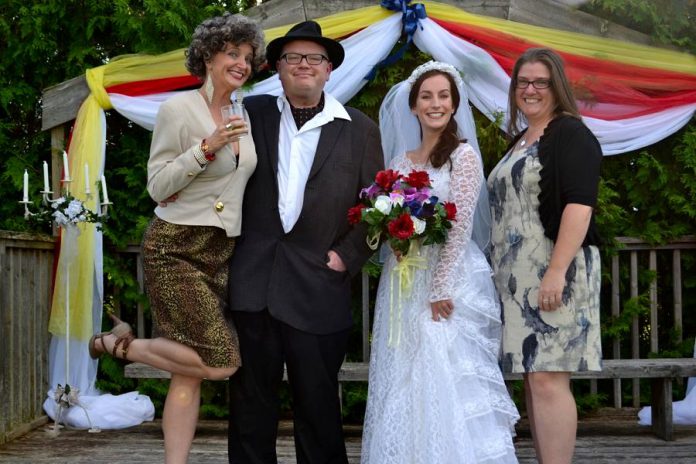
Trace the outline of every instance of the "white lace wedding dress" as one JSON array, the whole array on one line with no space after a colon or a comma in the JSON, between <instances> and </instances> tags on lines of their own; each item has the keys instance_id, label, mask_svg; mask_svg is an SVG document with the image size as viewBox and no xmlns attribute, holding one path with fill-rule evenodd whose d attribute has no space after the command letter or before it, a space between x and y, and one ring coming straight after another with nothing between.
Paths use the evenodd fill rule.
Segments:
<instances>
[{"instance_id":1,"label":"white lace wedding dress","mask_svg":"<svg viewBox=\"0 0 696 464\"><path fill-rule=\"evenodd\" d=\"M420 253L427 261L427 269L416 269L411 295L400 302L400 324L396 323L399 307L397 278L392 279L392 270L398 262L391 253L383 268L376 304L369 378L369 390L360 461L364 464L427 464L517 463L512 437L519 415L507 392L498 363L501 332L500 309L489 266L478 246L471 239L472 217L483 178L479 157L468 144L461 144L452 155L452 171L447 164L438 169L414 164L403 155L396 158L390 167L406 175L413 170L427 170L432 182L434 193L440 200L454 202L458 208L457 219L449 233L447 244L440 246L423 246ZM430 302L452 298L455 310L448 320L432 321Z\"/></svg>"}]
</instances>

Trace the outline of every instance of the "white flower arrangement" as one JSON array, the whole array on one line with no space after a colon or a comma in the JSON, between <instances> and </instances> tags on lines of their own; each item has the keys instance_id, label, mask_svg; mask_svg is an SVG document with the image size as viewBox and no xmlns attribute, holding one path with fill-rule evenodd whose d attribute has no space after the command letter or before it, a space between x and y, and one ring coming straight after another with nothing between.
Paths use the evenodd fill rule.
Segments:
<instances>
[{"instance_id":1,"label":"white flower arrangement","mask_svg":"<svg viewBox=\"0 0 696 464\"><path fill-rule=\"evenodd\" d=\"M69 195L58 198L50 203L51 209L46 208L42 208L38 215L38 219L47 221L52 220L57 226L64 227L76 225L81 222L90 223L96 223L100 228L102 218L85 206L85 204L80 200Z\"/></svg>"}]
</instances>

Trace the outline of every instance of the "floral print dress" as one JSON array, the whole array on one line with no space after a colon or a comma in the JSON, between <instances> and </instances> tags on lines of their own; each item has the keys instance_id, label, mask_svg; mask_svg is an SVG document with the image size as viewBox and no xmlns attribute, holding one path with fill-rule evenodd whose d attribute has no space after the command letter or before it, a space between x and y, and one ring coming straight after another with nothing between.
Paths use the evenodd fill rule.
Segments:
<instances>
[{"instance_id":1,"label":"floral print dress","mask_svg":"<svg viewBox=\"0 0 696 464\"><path fill-rule=\"evenodd\" d=\"M539 213L539 183L541 166L538 156L538 142L526 148L515 148L506 154L490 174L488 184L492 212L491 261L496 287L500 295L503 312L502 367L505 372L573 371L601 370L601 350L599 305L601 277L599 252L595 246L581 247L566 272L566 284L562 296L563 304L555 311L540 311L537 301L538 289L551 257L554 242L545 236Z\"/></svg>"}]
</instances>

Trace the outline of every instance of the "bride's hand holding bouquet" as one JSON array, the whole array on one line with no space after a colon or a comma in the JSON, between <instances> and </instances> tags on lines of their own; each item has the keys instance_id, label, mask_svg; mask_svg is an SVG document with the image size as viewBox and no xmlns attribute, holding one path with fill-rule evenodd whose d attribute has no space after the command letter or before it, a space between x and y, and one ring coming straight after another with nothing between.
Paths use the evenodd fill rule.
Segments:
<instances>
[{"instance_id":1,"label":"bride's hand holding bouquet","mask_svg":"<svg viewBox=\"0 0 696 464\"><path fill-rule=\"evenodd\" d=\"M431 192L431 182L427 172L415 170L405 176L397 171L389 169L378 172L373 183L369 186L362 189L359 197L361 202L348 210L348 219L351 224L365 223L368 229L367 240L369 247L376 250L381 241L386 241L397 255L405 256L416 246L445 243L447 233L456 217L456 204L448 202L441 202Z\"/></svg>"}]
</instances>

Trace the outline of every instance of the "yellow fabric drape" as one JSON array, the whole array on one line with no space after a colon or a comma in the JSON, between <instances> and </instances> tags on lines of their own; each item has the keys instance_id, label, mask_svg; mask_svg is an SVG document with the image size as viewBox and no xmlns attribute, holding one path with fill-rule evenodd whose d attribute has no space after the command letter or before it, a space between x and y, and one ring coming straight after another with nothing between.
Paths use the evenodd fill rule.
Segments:
<instances>
[{"instance_id":1,"label":"yellow fabric drape","mask_svg":"<svg viewBox=\"0 0 696 464\"><path fill-rule=\"evenodd\" d=\"M426 0L417 3L423 3L430 18L479 27L501 32L567 53L657 69L696 74L696 57L686 53L645 45L633 44L616 40L536 26L466 12L453 6ZM93 93L101 93L105 87L131 82L187 75L184 63L184 48L158 55L127 55L115 58L108 64L87 71L88 79L101 84L99 88L90 84ZM376 5L339 13L316 19L321 26L325 36L336 39L350 35L396 13ZM284 35L294 24L290 24L264 30L267 42ZM101 107L107 109L111 106L105 104L106 98L99 96Z\"/></svg>"},{"instance_id":2,"label":"yellow fabric drape","mask_svg":"<svg viewBox=\"0 0 696 464\"><path fill-rule=\"evenodd\" d=\"M97 233L95 224L83 223L76 226L80 231L76 244L66 240L61 241L60 261L75 253L76 255L69 268L65 270L59 261L56 276L49 327L49 331L55 335L66 335L66 296L69 296L70 308L70 334L72 338L87 341L93 332L92 309L93 305L95 270L94 262L96 254L102 252L95 247ZM95 96L90 95L83 103L77 115L69 155L70 173L72 180L70 184L70 193L84 202L85 206L94 211L97 211L96 180L103 164L102 149L103 134L101 125L100 104ZM93 193L88 198L85 192L84 164L89 165L90 179L90 189ZM67 272L70 284L66 295ZM67 246L76 246L76 250L66 250Z\"/></svg>"},{"instance_id":3,"label":"yellow fabric drape","mask_svg":"<svg viewBox=\"0 0 696 464\"><path fill-rule=\"evenodd\" d=\"M687 53L650 46L630 43L618 40L530 25L502 19L478 15L463 11L453 6L443 4L436 2L422 1L426 8L428 16L434 19L481 27L502 32L552 48L558 51L599 59L645 67L692 74L696 74L696 57Z\"/></svg>"},{"instance_id":4,"label":"yellow fabric drape","mask_svg":"<svg viewBox=\"0 0 696 464\"><path fill-rule=\"evenodd\" d=\"M347 36L367 27L374 23L382 20L394 14L395 13L377 5L343 12L316 19L314 20L320 24L324 36L336 39ZM293 24L270 29L265 31L267 42L277 37L284 35L293 25Z\"/></svg>"}]
</instances>

